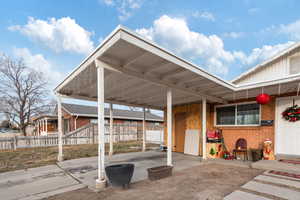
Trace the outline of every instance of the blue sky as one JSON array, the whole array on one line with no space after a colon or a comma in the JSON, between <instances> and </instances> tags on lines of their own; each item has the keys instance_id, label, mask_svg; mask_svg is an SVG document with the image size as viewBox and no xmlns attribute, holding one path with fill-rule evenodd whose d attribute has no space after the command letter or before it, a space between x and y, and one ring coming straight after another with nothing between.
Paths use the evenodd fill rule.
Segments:
<instances>
[{"instance_id":1,"label":"blue sky","mask_svg":"<svg viewBox=\"0 0 300 200\"><path fill-rule=\"evenodd\" d=\"M177 54L189 60L207 70L229 81L251 67L282 50L300 39L300 2L296 0L271 0L267 1L255 0L156 0L149 1L143 0L68 0L60 1L56 0L41 1L35 0L17 1L11 0L2 2L0 9L0 51L16 58L22 58L30 66L45 73L53 88L64 77L80 63L82 59L98 45L100 41L108 35L118 24L122 24Z\"/></svg>"}]
</instances>

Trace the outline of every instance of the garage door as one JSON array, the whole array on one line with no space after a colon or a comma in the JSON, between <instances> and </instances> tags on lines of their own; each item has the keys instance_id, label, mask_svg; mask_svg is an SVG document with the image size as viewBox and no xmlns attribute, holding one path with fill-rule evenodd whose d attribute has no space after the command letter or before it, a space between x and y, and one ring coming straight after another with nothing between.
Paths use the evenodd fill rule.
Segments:
<instances>
[{"instance_id":1,"label":"garage door","mask_svg":"<svg viewBox=\"0 0 300 200\"><path fill-rule=\"evenodd\" d=\"M295 104L300 105L300 98L279 98L281 99L277 99L276 110L276 140L275 142L276 154L298 155L300 155L300 121L294 122L290 122L282 118L282 117L281 113L287 108L293 105L293 99L295 100Z\"/></svg>"}]
</instances>

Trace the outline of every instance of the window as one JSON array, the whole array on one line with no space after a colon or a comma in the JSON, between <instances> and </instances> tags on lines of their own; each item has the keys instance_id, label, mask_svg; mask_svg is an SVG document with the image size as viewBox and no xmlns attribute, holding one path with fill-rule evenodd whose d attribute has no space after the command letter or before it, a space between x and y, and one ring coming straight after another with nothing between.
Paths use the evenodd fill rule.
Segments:
<instances>
[{"instance_id":1,"label":"window","mask_svg":"<svg viewBox=\"0 0 300 200\"><path fill-rule=\"evenodd\" d=\"M216 108L217 118L217 125L234 125L235 123L235 113L236 107L234 106L230 106L226 107L220 107Z\"/></svg>"},{"instance_id":2,"label":"window","mask_svg":"<svg viewBox=\"0 0 300 200\"><path fill-rule=\"evenodd\" d=\"M255 125L259 124L259 105L257 104L245 104L241 105L237 105L237 124L240 125Z\"/></svg>"},{"instance_id":3,"label":"window","mask_svg":"<svg viewBox=\"0 0 300 200\"><path fill-rule=\"evenodd\" d=\"M228 106L216 107L216 125L230 125L234 126L245 125L259 125L260 115L260 107L257 103L253 103L251 104L240 104L232 105Z\"/></svg>"},{"instance_id":4,"label":"window","mask_svg":"<svg viewBox=\"0 0 300 200\"><path fill-rule=\"evenodd\" d=\"M300 73L300 56L294 56L290 58L290 74L296 74Z\"/></svg>"}]
</instances>

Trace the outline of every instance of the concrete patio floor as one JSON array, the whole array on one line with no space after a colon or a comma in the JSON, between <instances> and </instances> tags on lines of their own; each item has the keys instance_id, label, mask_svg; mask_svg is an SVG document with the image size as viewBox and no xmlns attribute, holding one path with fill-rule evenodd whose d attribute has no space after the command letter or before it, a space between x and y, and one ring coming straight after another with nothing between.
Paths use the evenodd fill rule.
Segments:
<instances>
[{"instance_id":1,"label":"concrete patio floor","mask_svg":"<svg viewBox=\"0 0 300 200\"><path fill-rule=\"evenodd\" d=\"M166 165L166 153L159 151L148 151L146 152L140 152L128 153L113 155L112 157L106 156L106 165L125 163L133 163L135 166L134 174L131 182L136 182L147 179L147 168L153 167L161 165ZM97 157L91 157L89 158L76 159L57 163L61 168L83 184L89 187L90 189L95 190L95 181L97 178ZM179 171L188 168L196 166L201 165L201 158L196 156L191 156L180 153L173 153L173 159L174 171Z\"/></svg>"},{"instance_id":2,"label":"concrete patio floor","mask_svg":"<svg viewBox=\"0 0 300 200\"><path fill-rule=\"evenodd\" d=\"M92 157L88 158L84 158L64 161L56 165L52 165L25 170L21 170L3 173L0 174L0 192L1 196L0 199L11 200L30 200L41 199L58 194L79 189L81 188L88 187L94 190L95 188L95 181L97 177L97 157ZM106 163L107 165L119 163L135 163L135 168L134 174L132 182L136 182L142 180L147 179L147 168L166 164L166 153L157 151L149 151L147 152L142 152L118 154L111 157L106 156ZM188 168L197 166L202 164L200 157L190 156L178 153L173 153L173 157L174 171L179 171Z\"/></svg>"}]
</instances>

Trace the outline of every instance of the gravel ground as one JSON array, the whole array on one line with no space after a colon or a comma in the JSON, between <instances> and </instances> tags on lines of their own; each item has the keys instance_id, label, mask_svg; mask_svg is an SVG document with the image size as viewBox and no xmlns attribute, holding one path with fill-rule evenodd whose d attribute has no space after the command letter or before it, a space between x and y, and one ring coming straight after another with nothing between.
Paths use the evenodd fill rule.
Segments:
<instances>
[{"instance_id":1,"label":"gravel ground","mask_svg":"<svg viewBox=\"0 0 300 200\"><path fill-rule=\"evenodd\" d=\"M167 178L156 181L145 180L131 185L130 189L124 190L120 188L112 188L110 187L101 192L96 193L88 189L83 189L62 194L48 198L47 200L104 200L135 200L139 199L148 200L158 199L165 200L197 199L198 200L218 200L222 198L237 189L242 185L263 172L262 170L238 167L227 166L218 164L205 164L200 166L194 167L187 170L181 171L174 173L172 177Z\"/></svg>"}]
</instances>

